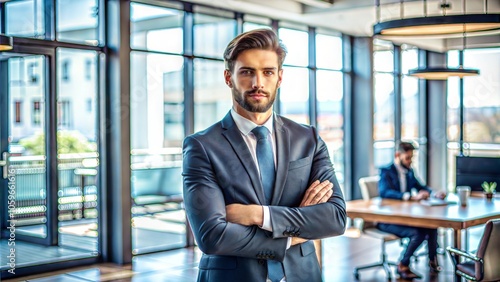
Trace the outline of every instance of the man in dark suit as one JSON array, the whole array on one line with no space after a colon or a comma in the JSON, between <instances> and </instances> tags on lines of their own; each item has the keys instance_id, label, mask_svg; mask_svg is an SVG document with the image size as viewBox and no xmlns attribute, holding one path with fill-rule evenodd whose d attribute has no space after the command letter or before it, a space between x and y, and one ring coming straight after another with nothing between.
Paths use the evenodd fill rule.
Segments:
<instances>
[{"instance_id":1,"label":"man in dark suit","mask_svg":"<svg viewBox=\"0 0 500 282\"><path fill-rule=\"evenodd\" d=\"M281 281L291 282L298 281L322 281L321 272L312 240L344 234L346 221L345 203L325 144L314 127L298 124L273 112L273 103L283 75L282 65L287 52L273 30L259 29L240 34L230 42L224 53L226 68L223 75L233 97L233 107L222 120L203 131L189 136L184 140L183 155L184 197L186 212L198 245L204 254L200 260L198 281L246 281L250 282Z\"/></svg>"},{"instance_id":2,"label":"man in dark suit","mask_svg":"<svg viewBox=\"0 0 500 282\"><path fill-rule=\"evenodd\" d=\"M379 191L380 197L407 201L411 200L416 201L427 199L432 195L438 198L444 199L446 194L440 191L433 193L429 187L421 184L416 177L411 167L415 146L409 142L399 142L396 149L395 158L394 163L387 167L381 169L379 185ZM409 238L409 241L398 265L397 272L402 279L409 280L416 278L421 278L421 275L414 273L409 267L411 257L425 239L427 240L429 264L431 274L437 274L441 269L437 260L437 229L432 229L380 223L377 226L380 230L394 234L399 237L404 238Z\"/></svg>"}]
</instances>

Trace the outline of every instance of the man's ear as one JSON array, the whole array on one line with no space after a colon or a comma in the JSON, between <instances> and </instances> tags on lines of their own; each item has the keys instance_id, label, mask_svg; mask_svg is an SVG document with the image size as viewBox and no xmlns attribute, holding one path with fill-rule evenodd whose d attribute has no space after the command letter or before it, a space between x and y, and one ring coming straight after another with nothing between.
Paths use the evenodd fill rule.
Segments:
<instances>
[{"instance_id":1,"label":"man's ear","mask_svg":"<svg viewBox=\"0 0 500 282\"><path fill-rule=\"evenodd\" d=\"M400 157L401 153L398 151L396 151L395 154L395 158L399 164L400 161Z\"/></svg>"},{"instance_id":2,"label":"man's ear","mask_svg":"<svg viewBox=\"0 0 500 282\"><path fill-rule=\"evenodd\" d=\"M232 84L231 73L228 69L224 70L224 79L227 86L228 84L228 87L232 88L233 86Z\"/></svg>"},{"instance_id":3,"label":"man's ear","mask_svg":"<svg viewBox=\"0 0 500 282\"><path fill-rule=\"evenodd\" d=\"M282 80L283 73L283 69L280 69L278 72L278 85L277 83L278 88L280 87Z\"/></svg>"}]
</instances>

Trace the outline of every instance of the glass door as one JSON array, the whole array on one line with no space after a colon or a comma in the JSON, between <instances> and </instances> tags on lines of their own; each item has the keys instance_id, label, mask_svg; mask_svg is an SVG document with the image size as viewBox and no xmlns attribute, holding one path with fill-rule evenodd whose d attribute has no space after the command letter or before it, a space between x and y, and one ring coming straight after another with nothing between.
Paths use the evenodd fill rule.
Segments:
<instances>
[{"instance_id":1,"label":"glass door","mask_svg":"<svg viewBox=\"0 0 500 282\"><path fill-rule=\"evenodd\" d=\"M59 48L54 52L50 50L41 50L44 54L30 55L0 53L0 217L0 250L3 255L0 259L1 278L13 277L2 271L11 269L9 261L18 268L46 264L62 263L69 260L98 257L100 252L99 243L99 223L100 207L98 135L98 71L99 54L94 51ZM47 71L54 68L55 72Z\"/></svg>"},{"instance_id":2,"label":"glass door","mask_svg":"<svg viewBox=\"0 0 500 282\"><path fill-rule=\"evenodd\" d=\"M2 237L14 240L23 240L45 245L51 245L54 238L50 232L50 226L48 205L50 201L47 197L51 192L48 185L46 143L45 133L46 123L46 71L47 57L40 55L28 56L18 55L10 56L0 61L2 72L0 76L3 82L0 87L2 104L0 112L1 132L0 130L3 173L2 174L2 216L1 225Z\"/></svg>"}]
</instances>

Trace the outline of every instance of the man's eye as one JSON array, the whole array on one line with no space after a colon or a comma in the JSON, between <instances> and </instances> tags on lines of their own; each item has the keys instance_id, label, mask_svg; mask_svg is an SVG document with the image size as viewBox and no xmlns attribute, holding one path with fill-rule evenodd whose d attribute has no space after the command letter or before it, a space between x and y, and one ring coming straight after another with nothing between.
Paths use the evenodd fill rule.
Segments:
<instances>
[{"instance_id":1,"label":"man's eye","mask_svg":"<svg viewBox=\"0 0 500 282\"><path fill-rule=\"evenodd\" d=\"M268 75L272 75L275 73L272 71L265 71L264 74L270 76Z\"/></svg>"},{"instance_id":2,"label":"man's eye","mask_svg":"<svg viewBox=\"0 0 500 282\"><path fill-rule=\"evenodd\" d=\"M250 75L252 72L249 70L244 70L240 72L242 75Z\"/></svg>"}]
</instances>

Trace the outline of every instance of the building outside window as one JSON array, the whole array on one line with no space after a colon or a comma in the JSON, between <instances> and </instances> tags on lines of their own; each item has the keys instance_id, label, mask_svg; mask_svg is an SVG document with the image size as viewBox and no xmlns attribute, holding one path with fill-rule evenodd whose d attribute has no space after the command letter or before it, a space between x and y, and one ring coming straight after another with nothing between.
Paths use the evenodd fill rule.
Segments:
<instances>
[{"instance_id":1,"label":"building outside window","mask_svg":"<svg viewBox=\"0 0 500 282\"><path fill-rule=\"evenodd\" d=\"M14 112L14 117L15 123L19 124L20 123L22 122L22 101L15 101Z\"/></svg>"},{"instance_id":2,"label":"building outside window","mask_svg":"<svg viewBox=\"0 0 500 282\"><path fill-rule=\"evenodd\" d=\"M41 102L39 101L34 101L32 104L32 124L35 125L39 126L41 123Z\"/></svg>"}]
</instances>

